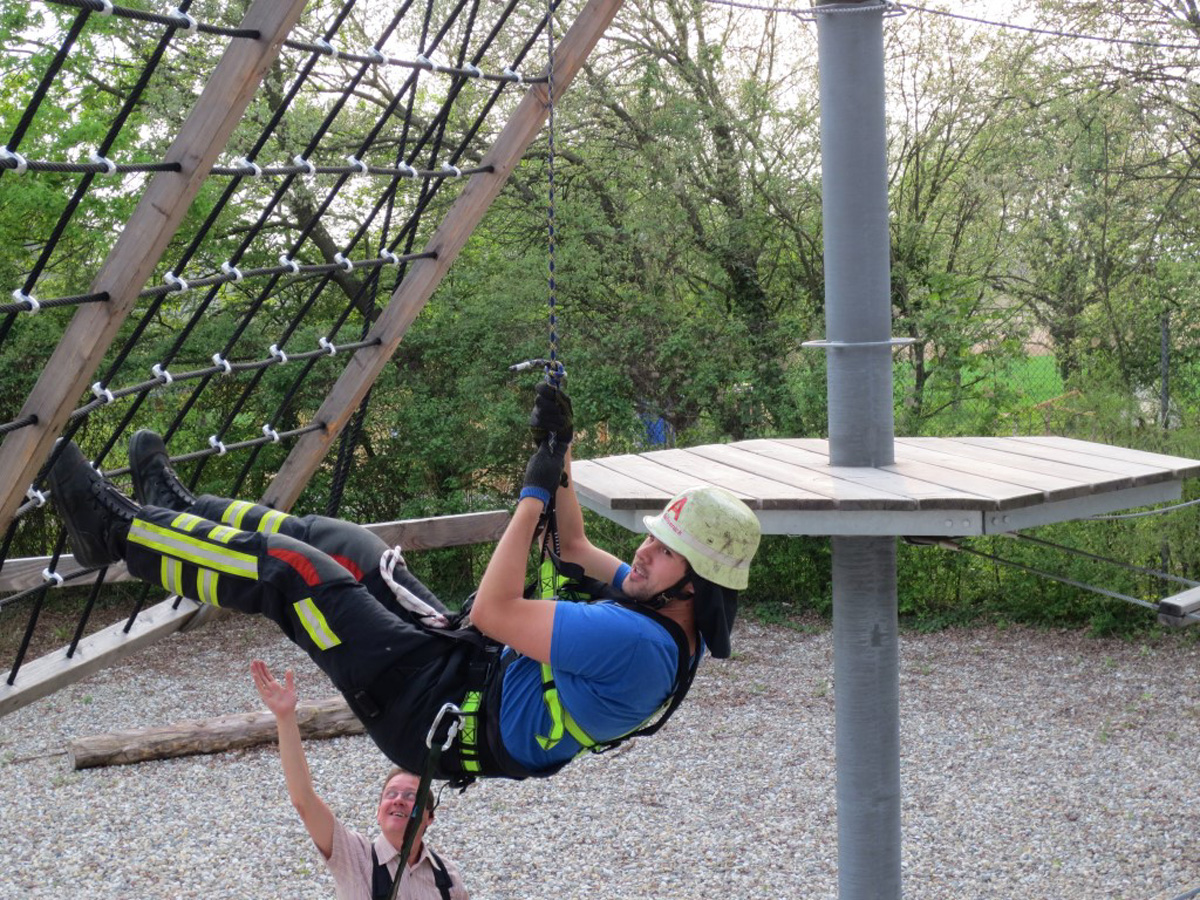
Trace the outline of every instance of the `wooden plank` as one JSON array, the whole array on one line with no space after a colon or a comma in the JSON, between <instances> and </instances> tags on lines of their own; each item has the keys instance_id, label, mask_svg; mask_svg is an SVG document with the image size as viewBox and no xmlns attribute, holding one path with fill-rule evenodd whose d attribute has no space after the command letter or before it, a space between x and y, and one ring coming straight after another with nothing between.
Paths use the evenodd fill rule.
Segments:
<instances>
[{"instance_id":1,"label":"wooden plank","mask_svg":"<svg viewBox=\"0 0 1200 900\"><path fill-rule=\"evenodd\" d=\"M1158 619L1160 623L1177 627L1200 623L1200 591L1200 587L1194 587L1180 593L1164 599L1160 601L1158 609Z\"/></svg>"},{"instance_id":2,"label":"wooden plank","mask_svg":"<svg viewBox=\"0 0 1200 900\"><path fill-rule=\"evenodd\" d=\"M673 494L659 487L633 478L609 465L610 458L596 460L577 460L571 462L571 476L577 493L598 507L610 509L644 509L653 506L663 507Z\"/></svg>"},{"instance_id":3,"label":"wooden plank","mask_svg":"<svg viewBox=\"0 0 1200 900\"><path fill-rule=\"evenodd\" d=\"M973 437L958 439L980 447L991 447L1023 454L1030 458L1048 459L1098 472L1129 477L1134 480L1134 485L1154 483L1174 477L1172 469L1151 463L1145 460L1125 459L1103 452L1109 448L1103 445L1080 441L1072 441L1070 446L1018 438Z\"/></svg>"},{"instance_id":4,"label":"wooden plank","mask_svg":"<svg viewBox=\"0 0 1200 900\"><path fill-rule=\"evenodd\" d=\"M181 628L196 612L199 605L187 599L180 601L179 609L173 608L173 600L167 600L141 612L127 634L124 630L124 620L81 640L74 655L68 659L65 647L20 667L14 685L7 684L7 678L0 682L0 716L29 704L93 673Z\"/></svg>"},{"instance_id":5,"label":"wooden plank","mask_svg":"<svg viewBox=\"0 0 1200 900\"><path fill-rule=\"evenodd\" d=\"M803 488L820 498L803 508L855 510L897 508L902 505L915 509L917 504L897 495L889 495L830 475L827 461L821 469L786 463L778 459L754 450L752 440L724 445L708 445L692 448L692 452L722 461L729 465L758 473L770 479Z\"/></svg>"},{"instance_id":6,"label":"wooden plank","mask_svg":"<svg viewBox=\"0 0 1200 900\"><path fill-rule=\"evenodd\" d=\"M1093 457L1167 469L1174 478L1185 478L1200 475L1200 461L1191 459L1093 442L1087 442L1070 438L1049 436L1010 438L1013 442L1068 449Z\"/></svg>"},{"instance_id":7,"label":"wooden plank","mask_svg":"<svg viewBox=\"0 0 1200 900\"><path fill-rule=\"evenodd\" d=\"M899 459L893 465L881 467L885 470L903 475L914 482L921 481L938 486L944 491L965 491L975 495L990 508L1002 509L1042 502L1047 498L1044 492L981 475L949 469L941 465L910 459ZM926 506L922 501L922 509Z\"/></svg>"},{"instance_id":8,"label":"wooden plank","mask_svg":"<svg viewBox=\"0 0 1200 900\"><path fill-rule=\"evenodd\" d=\"M378 536L390 545L400 544L407 552L498 541L507 525L511 515L504 509L456 515L368 524L365 528ZM43 584L42 571L49 566L51 556L8 559L0 570L0 591L21 591ZM108 568L104 582L118 582L134 580L122 563ZM63 554L59 560L57 571L65 576L80 569L72 554ZM89 579L79 583L92 583Z\"/></svg>"},{"instance_id":9,"label":"wooden plank","mask_svg":"<svg viewBox=\"0 0 1200 900\"><path fill-rule=\"evenodd\" d=\"M406 552L499 541L511 517L506 510L489 511L373 524L365 527L390 545L400 544Z\"/></svg>"},{"instance_id":10,"label":"wooden plank","mask_svg":"<svg viewBox=\"0 0 1200 900\"><path fill-rule=\"evenodd\" d=\"M827 470L832 476L878 492L881 498L892 496L902 498L895 502L890 501L881 509L948 509L985 510L998 508L994 498L925 478L910 468L864 468L827 466ZM760 450L755 441L755 450L780 459L794 458L803 459L811 458L814 454L811 442L801 442L789 439L767 441Z\"/></svg>"},{"instance_id":11,"label":"wooden plank","mask_svg":"<svg viewBox=\"0 0 1200 900\"><path fill-rule=\"evenodd\" d=\"M436 258L415 260L367 337L380 343L356 351L314 418L325 427L305 434L295 444L264 497L264 503L283 510L291 507L366 394L396 350L415 317L425 305L545 121L549 110L547 85L538 83L531 87L479 166L492 166L493 172L473 175L424 250L438 254ZM556 103L565 92L621 5L622 0L590 0L556 48L553 75Z\"/></svg>"},{"instance_id":12,"label":"wooden plank","mask_svg":"<svg viewBox=\"0 0 1200 900\"><path fill-rule=\"evenodd\" d=\"M632 454L624 454L605 458L601 462L604 467L628 479L646 485L653 485L659 490L667 492L668 498L701 482L699 478L653 460L646 455ZM738 495L754 508L755 497Z\"/></svg>"},{"instance_id":13,"label":"wooden plank","mask_svg":"<svg viewBox=\"0 0 1200 900\"><path fill-rule=\"evenodd\" d=\"M1086 495L1094 492L1093 482L1089 476L1100 477L1099 473L1059 464L1058 471L1048 473L1033 459L952 442L939 439L915 439L897 443L897 457L909 461L927 463L958 472L995 479L1032 491L1042 492L1046 499L1064 499ZM1132 478L1110 476L1112 489L1132 486ZM1023 458L1029 460L1029 466L1022 465Z\"/></svg>"},{"instance_id":14,"label":"wooden plank","mask_svg":"<svg viewBox=\"0 0 1200 900\"><path fill-rule=\"evenodd\" d=\"M305 5L304 0L254 0L240 27L259 31L260 39L233 38L164 159L181 164L181 171L156 173L90 287L89 293L108 293L108 302L83 304L78 309L16 419L34 414L37 424L10 432L0 446L0 472L5 473L0 493L0 532L6 530L25 494L121 326L137 302L138 297L236 125Z\"/></svg>"},{"instance_id":15,"label":"wooden plank","mask_svg":"<svg viewBox=\"0 0 1200 900\"><path fill-rule=\"evenodd\" d=\"M1048 476L1050 480L1037 484L1030 482L1031 486L1052 487L1055 478L1068 482L1092 485L1093 490L1113 490L1133 486L1136 482L1134 477L1128 473L1112 473L1020 452L1006 445L985 444L972 438L897 438L897 452L903 454L910 452L907 448L922 448L956 456L963 456L979 462L1017 469L1024 473L1033 473Z\"/></svg>"},{"instance_id":16,"label":"wooden plank","mask_svg":"<svg viewBox=\"0 0 1200 900\"><path fill-rule=\"evenodd\" d=\"M644 457L662 465L670 467L706 483L720 486L736 494L755 498L754 509L801 509L834 508L829 498L784 482L774 480L759 473L730 465L711 454L678 448L644 453Z\"/></svg>"}]
</instances>

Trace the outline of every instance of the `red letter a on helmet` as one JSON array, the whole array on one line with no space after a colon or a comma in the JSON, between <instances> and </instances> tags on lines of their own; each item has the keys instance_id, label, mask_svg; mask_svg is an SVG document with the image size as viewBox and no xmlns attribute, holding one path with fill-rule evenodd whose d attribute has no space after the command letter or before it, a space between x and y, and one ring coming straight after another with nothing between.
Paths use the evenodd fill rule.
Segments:
<instances>
[{"instance_id":1,"label":"red letter a on helmet","mask_svg":"<svg viewBox=\"0 0 1200 900\"><path fill-rule=\"evenodd\" d=\"M668 507L664 514L671 514L676 522L678 521L683 509L687 502L688 498L685 496L678 499Z\"/></svg>"}]
</instances>

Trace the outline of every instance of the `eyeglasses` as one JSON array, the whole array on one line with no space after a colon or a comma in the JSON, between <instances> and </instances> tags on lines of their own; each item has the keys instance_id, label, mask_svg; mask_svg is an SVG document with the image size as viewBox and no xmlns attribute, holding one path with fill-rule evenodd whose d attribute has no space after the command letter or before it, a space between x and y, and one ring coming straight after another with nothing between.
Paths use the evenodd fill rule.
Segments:
<instances>
[{"instance_id":1,"label":"eyeglasses","mask_svg":"<svg viewBox=\"0 0 1200 900\"><path fill-rule=\"evenodd\" d=\"M385 792L384 799L390 800L399 799L411 804L416 802L418 794L414 791L398 791L390 790Z\"/></svg>"}]
</instances>

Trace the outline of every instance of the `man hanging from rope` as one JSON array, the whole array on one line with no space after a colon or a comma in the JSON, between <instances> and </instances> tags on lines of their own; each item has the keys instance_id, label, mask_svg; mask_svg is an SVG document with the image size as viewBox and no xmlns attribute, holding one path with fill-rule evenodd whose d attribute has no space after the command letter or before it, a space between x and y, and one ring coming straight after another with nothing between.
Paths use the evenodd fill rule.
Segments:
<instances>
[{"instance_id":1,"label":"man hanging from rope","mask_svg":"<svg viewBox=\"0 0 1200 900\"><path fill-rule=\"evenodd\" d=\"M564 391L547 383L539 384L531 422L538 445L528 464L518 503L465 616L452 614L404 567L401 555L358 525L318 516L297 517L251 503L193 495L177 480L160 437L146 430L133 435L129 452L137 503L97 472L72 443L49 474L52 495L80 564L97 567L124 559L132 575L198 601L271 618L330 677L380 748L395 764L417 773L433 758L437 776L464 785L477 776L521 777L552 774L585 750L601 751L632 735L656 731L684 697L704 649L719 659L730 655L729 633L761 532L756 517L738 498L722 489L705 486L683 491L658 516L644 518L649 534L628 565L589 542L570 476L571 404ZM523 596L529 550L553 497L562 571L571 578L556 598ZM431 755L428 737L449 709L461 728L443 753Z\"/></svg>"}]
</instances>

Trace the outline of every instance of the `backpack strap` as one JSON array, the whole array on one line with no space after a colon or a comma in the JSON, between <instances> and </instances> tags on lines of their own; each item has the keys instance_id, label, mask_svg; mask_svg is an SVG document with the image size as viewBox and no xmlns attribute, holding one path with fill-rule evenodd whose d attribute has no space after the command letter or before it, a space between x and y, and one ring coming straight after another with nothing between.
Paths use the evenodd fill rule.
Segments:
<instances>
[{"instance_id":1,"label":"backpack strap","mask_svg":"<svg viewBox=\"0 0 1200 900\"><path fill-rule=\"evenodd\" d=\"M385 864L379 862L374 845L372 844L371 853L372 867L373 865L372 875L371 894L372 900L390 900L394 879Z\"/></svg>"},{"instance_id":2,"label":"backpack strap","mask_svg":"<svg viewBox=\"0 0 1200 900\"><path fill-rule=\"evenodd\" d=\"M451 900L451 889L454 883L444 862L437 853L427 846L427 850L434 864L434 873L435 883L443 900Z\"/></svg>"}]
</instances>

